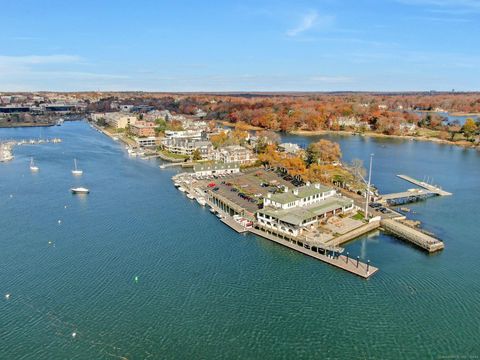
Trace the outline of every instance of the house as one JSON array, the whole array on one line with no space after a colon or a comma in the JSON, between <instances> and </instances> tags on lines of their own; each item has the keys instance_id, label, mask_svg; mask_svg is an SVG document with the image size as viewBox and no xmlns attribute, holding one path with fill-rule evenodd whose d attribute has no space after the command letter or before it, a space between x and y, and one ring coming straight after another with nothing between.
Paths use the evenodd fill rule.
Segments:
<instances>
[{"instance_id":1,"label":"house","mask_svg":"<svg viewBox=\"0 0 480 360\"><path fill-rule=\"evenodd\" d=\"M351 211L354 209L354 205L353 200L340 196L334 190L319 184L309 184L304 186L276 194L268 194L264 199L264 207L256 213L257 220L261 226L295 236L301 235L306 230L314 226L322 219L335 215Z\"/></svg>"},{"instance_id":2,"label":"house","mask_svg":"<svg viewBox=\"0 0 480 360\"><path fill-rule=\"evenodd\" d=\"M202 176L212 176L225 175L230 174L239 173L240 169L240 164L236 163L220 163L216 162L212 164L194 164L194 172L197 177Z\"/></svg>"},{"instance_id":3,"label":"house","mask_svg":"<svg viewBox=\"0 0 480 360\"><path fill-rule=\"evenodd\" d=\"M404 122L399 125L399 129L403 132L412 133L416 131L417 127L417 125L413 123L408 123Z\"/></svg>"},{"instance_id":4,"label":"house","mask_svg":"<svg viewBox=\"0 0 480 360\"><path fill-rule=\"evenodd\" d=\"M297 154L301 149L299 145L294 143L283 143L278 145L278 146L282 152L283 150L285 153L292 154Z\"/></svg>"}]
</instances>

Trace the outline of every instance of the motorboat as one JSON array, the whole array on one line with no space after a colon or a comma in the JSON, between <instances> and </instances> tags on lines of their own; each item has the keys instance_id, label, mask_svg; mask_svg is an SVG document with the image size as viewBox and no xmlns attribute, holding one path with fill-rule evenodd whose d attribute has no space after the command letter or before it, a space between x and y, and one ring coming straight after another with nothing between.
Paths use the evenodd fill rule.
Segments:
<instances>
[{"instance_id":1,"label":"motorboat","mask_svg":"<svg viewBox=\"0 0 480 360\"><path fill-rule=\"evenodd\" d=\"M75 188L71 188L71 192L74 194L89 194L90 190L84 187L77 187Z\"/></svg>"}]
</instances>

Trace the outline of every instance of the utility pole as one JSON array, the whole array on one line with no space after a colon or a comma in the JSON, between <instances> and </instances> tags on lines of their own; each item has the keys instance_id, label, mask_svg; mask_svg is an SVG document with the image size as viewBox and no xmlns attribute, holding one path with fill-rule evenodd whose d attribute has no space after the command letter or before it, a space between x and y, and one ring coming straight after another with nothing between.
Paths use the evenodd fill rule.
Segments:
<instances>
[{"instance_id":1,"label":"utility pole","mask_svg":"<svg viewBox=\"0 0 480 360\"><path fill-rule=\"evenodd\" d=\"M370 192L371 179L372 171L372 165L373 159L374 153L370 154L369 176L368 180L367 189L366 199L365 212L365 219L368 220L368 211Z\"/></svg>"}]
</instances>

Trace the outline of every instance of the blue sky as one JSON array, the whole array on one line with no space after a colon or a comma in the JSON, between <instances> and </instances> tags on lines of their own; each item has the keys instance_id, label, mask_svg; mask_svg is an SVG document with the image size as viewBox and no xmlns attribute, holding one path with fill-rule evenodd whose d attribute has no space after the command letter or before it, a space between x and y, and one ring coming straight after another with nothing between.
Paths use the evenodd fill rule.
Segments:
<instances>
[{"instance_id":1,"label":"blue sky","mask_svg":"<svg viewBox=\"0 0 480 360\"><path fill-rule=\"evenodd\" d=\"M54 90L58 91L107 90L184 91L332 91L345 90L398 91L421 90L480 90L480 0L331 0L269 1L265 0L209 1L84 0L80 1L36 0L0 0L0 91Z\"/></svg>"}]
</instances>

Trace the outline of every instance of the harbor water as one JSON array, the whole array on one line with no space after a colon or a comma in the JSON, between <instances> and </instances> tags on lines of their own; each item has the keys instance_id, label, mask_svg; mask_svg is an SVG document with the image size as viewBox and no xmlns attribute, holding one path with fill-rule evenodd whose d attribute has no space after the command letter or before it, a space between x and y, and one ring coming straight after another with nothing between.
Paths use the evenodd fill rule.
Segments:
<instances>
[{"instance_id":1,"label":"harbor water","mask_svg":"<svg viewBox=\"0 0 480 360\"><path fill-rule=\"evenodd\" d=\"M388 234L374 233L349 243L345 250L381 269L371 279L365 280L256 236L238 234L172 186L171 177L181 170L174 168L159 169L160 161L130 158L123 146L93 129L85 122L68 122L63 125L46 128L0 129L0 139L61 138L62 143L15 146L13 161L0 164L0 359L158 359L353 358L386 359L474 358L480 356L480 305L480 250L478 212L480 201L480 151L427 142L354 136L323 136L340 143L346 162L356 157L367 161L374 152L373 183L384 193L403 191L413 186L395 176L402 173L421 179L427 176L454 196L434 198L412 205L410 216L445 242L445 250L432 256ZM305 145L320 138L288 135L283 140ZM71 195L70 187L85 186L92 192L85 196ZM33 174L28 167L32 156L40 169ZM83 176L72 176L74 157Z\"/></svg>"}]
</instances>

